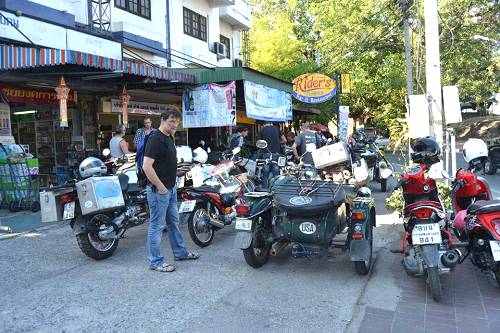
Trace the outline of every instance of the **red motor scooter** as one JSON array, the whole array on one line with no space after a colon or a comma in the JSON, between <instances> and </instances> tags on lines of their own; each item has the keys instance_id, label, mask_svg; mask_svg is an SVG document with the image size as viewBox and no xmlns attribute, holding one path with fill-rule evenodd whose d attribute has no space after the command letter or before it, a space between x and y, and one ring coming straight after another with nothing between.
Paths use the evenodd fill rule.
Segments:
<instances>
[{"instance_id":1,"label":"red motor scooter","mask_svg":"<svg viewBox=\"0 0 500 333\"><path fill-rule=\"evenodd\" d=\"M461 241L466 242L465 252L459 263L461 263L470 255L471 260L474 265L484 271L489 271L494 274L498 283L500 284L500 200L494 200L487 182L484 178L478 176L473 172L483 170L488 154L486 143L479 139L469 139L464 145L464 158L469 164L468 170L459 168L452 183L452 193L453 207L455 215L453 225L456 234Z\"/></svg>"},{"instance_id":2,"label":"red motor scooter","mask_svg":"<svg viewBox=\"0 0 500 333\"><path fill-rule=\"evenodd\" d=\"M416 141L412 155L413 162L419 164L407 169L401 177L398 187L402 185L405 204L403 212L405 233L402 240L403 266L408 274L417 277L426 276L432 296L435 301L441 301L441 284L439 275L450 272L458 263L460 259L460 254L455 248L456 241L448 229L448 222L445 211L439 196L435 180L429 177L428 172L431 165L439 162L440 147L433 139L421 138Z\"/></svg>"}]
</instances>

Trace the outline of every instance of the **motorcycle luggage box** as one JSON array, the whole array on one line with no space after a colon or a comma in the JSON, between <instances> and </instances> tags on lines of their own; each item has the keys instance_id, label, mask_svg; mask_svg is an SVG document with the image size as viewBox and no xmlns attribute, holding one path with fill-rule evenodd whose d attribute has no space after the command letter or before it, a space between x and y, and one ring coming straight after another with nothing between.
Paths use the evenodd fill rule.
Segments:
<instances>
[{"instance_id":1,"label":"motorcycle luggage box","mask_svg":"<svg viewBox=\"0 0 500 333\"><path fill-rule=\"evenodd\" d=\"M301 180L299 185L299 180L289 180L285 182L278 182L273 185L271 190L274 194L274 201L278 208L286 212L291 215L298 216L317 216L322 214L328 210L340 206L345 200L345 193L342 187L336 192L338 184L334 182L316 181L311 181ZM318 189L307 195L300 195L301 189L310 187L312 189Z\"/></svg>"},{"instance_id":2,"label":"motorcycle luggage box","mask_svg":"<svg viewBox=\"0 0 500 333\"><path fill-rule=\"evenodd\" d=\"M42 223L52 222L59 221L63 220L63 206L60 202L60 197L65 194L70 193L74 190L71 187L54 190L50 190L50 189L40 192L41 218Z\"/></svg>"},{"instance_id":3,"label":"motorcycle luggage box","mask_svg":"<svg viewBox=\"0 0 500 333\"><path fill-rule=\"evenodd\" d=\"M117 176L105 176L103 177L92 177L76 183L76 187L81 209L83 215L86 215L98 212L111 210L125 206L125 204L120 182Z\"/></svg>"},{"instance_id":4,"label":"motorcycle luggage box","mask_svg":"<svg viewBox=\"0 0 500 333\"><path fill-rule=\"evenodd\" d=\"M316 168L321 169L334 165L342 163L350 160L350 156L349 151L345 143L339 142L334 144L328 145L318 149L312 152L313 161Z\"/></svg>"}]
</instances>

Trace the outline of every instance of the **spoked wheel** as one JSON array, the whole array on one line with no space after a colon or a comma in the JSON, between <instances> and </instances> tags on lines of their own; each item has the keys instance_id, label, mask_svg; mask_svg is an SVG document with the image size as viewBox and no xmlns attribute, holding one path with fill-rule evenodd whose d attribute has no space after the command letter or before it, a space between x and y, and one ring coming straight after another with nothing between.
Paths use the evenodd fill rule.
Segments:
<instances>
[{"instance_id":1,"label":"spoked wheel","mask_svg":"<svg viewBox=\"0 0 500 333\"><path fill-rule=\"evenodd\" d=\"M110 217L104 214L97 214L90 218L87 224L90 232L76 236L78 244L83 253L92 258L98 260L106 259L112 255L116 249L119 241L117 238L107 239L103 236L110 233L114 233Z\"/></svg>"},{"instance_id":2,"label":"spoked wheel","mask_svg":"<svg viewBox=\"0 0 500 333\"><path fill-rule=\"evenodd\" d=\"M254 235L251 246L247 249L243 249L244 258L248 265L254 268L259 268L268 262L271 248L271 244L267 244L263 243L262 239L262 235L259 230L255 230ZM253 221L257 223L256 228L258 229L262 228L263 217L259 217Z\"/></svg>"},{"instance_id":3,"label":"spoked wheel","mask_svg":"<svg viewBox=\"0 0 500 333\"><path fill-rule=\"evenodd\" d=\"M367 275L370 271L373 261L373 226L370 220L370 225L368 229L369 245L369 250L370 252L369 259L365 261L355 261L354 263L356 272L360 275Z\"/></svg>"},{"instance_id":4,"label":"spoked wheel","mask_svg":"<svg viewBox=\"0 0 500 333\"><path fill-rule=\"evenodd\" d=\"M428 268L427 269L427 281L429 285L432 297L436 302L440 301L442 296L441 293L441 284L439 274L439 268L437 267L430 267Z\"/></svg>"},{"instance_id":5,"label":"spoked wheel","mask_svg":"<svg viewBox=\"0 0 500 333\"><path fill-rule=\"evenodd\" d=\"M209 219L209 215L206 209L199 206L196 206L192 213L190 215L188 221L188 227L189 233L194 243L201 247L209 246L214 237L215 232L214 227L210 224Z\"/></svg>"}]
</instances>

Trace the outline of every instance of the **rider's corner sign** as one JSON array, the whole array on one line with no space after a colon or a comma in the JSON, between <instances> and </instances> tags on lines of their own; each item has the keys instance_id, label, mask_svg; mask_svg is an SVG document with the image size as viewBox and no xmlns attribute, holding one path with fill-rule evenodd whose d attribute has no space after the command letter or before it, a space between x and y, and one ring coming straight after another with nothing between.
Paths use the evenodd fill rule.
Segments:
<instances>
[{"instance_id":1,"label":"rider's corner sign","mask_svg":"<svg viewBox=\"0 0 500 333\"><path fill-rule=\"evenodd\" d=\"M318 73L308 73L299 76L293 80L293 89L292 96L305 103L315 104L316 103L320 103L330 99L336 94L337 88L335 80L325 75Z\"/></svg>"}]
</instances>

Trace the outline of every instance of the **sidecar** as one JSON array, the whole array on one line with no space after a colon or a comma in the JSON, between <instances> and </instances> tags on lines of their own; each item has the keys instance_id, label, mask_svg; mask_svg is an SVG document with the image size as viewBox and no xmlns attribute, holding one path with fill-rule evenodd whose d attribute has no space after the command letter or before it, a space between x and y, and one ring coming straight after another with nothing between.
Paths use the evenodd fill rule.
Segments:
<instances>
[{"instance_id":1,"label":"sidecar","mask_svg":"<svg viewBox=\"0 0 500 333\"><path fill-rule=\"evenodd\" d=\"M332 246L347 251L359 274L368 274L372 264L373 228L375 224L375 214L374 201L368 188L360 188L339 182L316 180L302 180L289 176L281 176L274 179L269 192L252 192L245 195L249 203L236 206L237 216L235 227L237 231L236 246L242 249L246 262L254 268L260 267L268 261L270 256L275 256L290 245L292 255L296 258L306 258L310 259L324 257Z\"/></svg>"}]
</instances>

